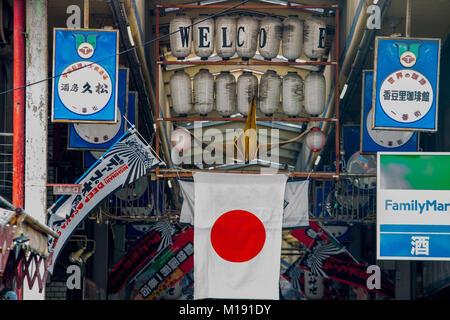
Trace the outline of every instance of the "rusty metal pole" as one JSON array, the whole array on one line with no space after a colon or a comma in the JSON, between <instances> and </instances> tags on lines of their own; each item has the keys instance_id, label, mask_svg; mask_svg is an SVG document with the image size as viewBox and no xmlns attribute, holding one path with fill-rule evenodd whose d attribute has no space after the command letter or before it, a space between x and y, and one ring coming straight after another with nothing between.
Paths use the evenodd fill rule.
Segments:
<instances>
[{"instance_id":1,"label":"rusty metal pole","mask_svg":"<svg viewBox=\"0 0 450 320\"><path fill-rule=\"evenodd\" d=\"M411 18L412 6L412 2L411 0L407 0L406 7L406 13L405 30L405 34L406 38L409 38L411 35Z\"/></svg>"},{"instance_id":2,"label":"rusty metal pole","mask_svg":"<svg viewBox=\"0 0 450 320\"><path fill-rule=\"evenodd\" d=\"M13 202L14 206L23 208L24 204L24 119L25 97L25 90L23 87L25 84L25 0L15 0L13 10L14 10L13 25L13 88L15 88L13 95L13 180Z\"/></svg>"}]
</instances>

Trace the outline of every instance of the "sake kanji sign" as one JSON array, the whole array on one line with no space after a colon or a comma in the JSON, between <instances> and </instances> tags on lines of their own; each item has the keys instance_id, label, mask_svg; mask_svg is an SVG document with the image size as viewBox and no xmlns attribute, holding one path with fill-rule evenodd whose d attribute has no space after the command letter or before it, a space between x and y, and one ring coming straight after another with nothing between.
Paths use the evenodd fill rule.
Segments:
<instances>
[{"instance_id":1,"label":"sake kanji sign","mask_svg":"<svg viewBox=\"0 0 450 320\"><path fill-rule=\"evenodd\" d=\"M52 122L78 122L113 123L117 121L117 89L118 67L118 31L114 30L79 29L65 29L55 28L53 43L53 87Z\"/></svg>"},{"instance_id":2,"label":"sake kanji sign","mask_svg":"<svg viewBox=\"0 0 450 320\"><path fill-rule=\"evenodd\" d=\"M428 131L433 132L437 131L438 86L439 74L440 39L391 38L377 37L375 41L375 63L373 94L373 105L374 109L373 124L373 129L383 129L417 131Z\"/></svg>"}]
</instances>

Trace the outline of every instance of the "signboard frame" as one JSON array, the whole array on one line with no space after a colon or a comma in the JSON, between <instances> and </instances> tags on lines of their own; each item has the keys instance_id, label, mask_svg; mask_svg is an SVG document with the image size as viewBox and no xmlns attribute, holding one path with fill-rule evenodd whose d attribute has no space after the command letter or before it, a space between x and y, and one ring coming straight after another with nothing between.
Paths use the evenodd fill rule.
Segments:
<instances>
[{"instance_id":1,"label":"signboard frame","mask_svg":"<svg viewBox=\"0 0 450 320\"><path fill-rule=\"evenodd\" d=\"M441 42L441 38L426 38L386 37L375 37L374 69L373 106L374 110L373 115L373 129L401 130L412 131L437 132L438 128L438 111L439 89L439 77ZM401 70L405 69L423 73L431 83L431 87L436 89L433 93L433 100L429 109L425 115L419 119L408 123L403 123L395 120L386 115L379 102L379 94L378 89L381 89L382 81L380 73L387 79L388 75ZM388 66L389 71L385 71L381 72L378 67L379 63L385 56L379 53L380 42L387 41L404 42L408 43L413 42L437 42L437 51L436 72L435 70L436 77L431 79L429 78L431 71L424 71L420 67L420 71L412 67L406 67L400 64L400 57L396 56L396 64L391 61L388 63L384 60L383 66ZM433 124L430 128L430 120L432 120ZM427 70L433 66L427 65Z\"/></svg>"},{"instance_id":2,"label":"signboard frame","mask_svg":"<svg viewBox=\"0 0 450 320\"><path fill-rule=\"evenodd\" d=\"M53 28L53 56L52 99L51 122L64 122L69 123L73 122L86 123L113 123L117 122L116 114L117 110L117 101L119 62L118 52L119 52L119 30L93 29L81 29L59 28ZM83 115L78 114L68 109L61 100L57 88L59 80L63 75L65 69L72 64L79 62L87 64L84 67L94 64L98 64L102 67L101 63L108 59L114 59L114 62L103 68L107 71L106 69L114 68L114 75L109 75L112 83L111 90L113 90L109 99L104 107L97 112L91 114ZM115 47L114 54L108 54L104 53L101 57L97 57L93 59L78 57L64 63L58 61L57 50L63 50L67 48L77 54L77 48L72 39L64 44L56 44L57 32L64 32L81 34L100 33L116 33L112 36L115 40ZM76 70L72 72L80 72Z\"/></svg>"},{"instance_id":3,"label":"signboard frame","mask_svg":"<svg viewBox=\"0 0 450 320\"><path fill-rule=\"evenodd\" d=\"M433 189L428 186L420 188L415 187L405 188L398 184L389 188L382 187L381 166L382 156L414 156L423 157L444 156L450 158L450 152L377 152L377 205L376 240L377 260L398 260L421 261L450 261L450 248L446 245L438 245L442 243L447 243L450 238L450 210L444 210L437 209L441 199L450 199L450 185L445 189ZM413 251L414 241L413 237L426 238L426 253ZM449 211L447 216L441 213L433 216L434 220L430 220L430 215L439 211ZM438 184L425 177L423 180L433 187ZM410 199L414 197L425 198L430 195L430 206L428 206L428 199ZM392 177L389 171L387 175L394 181L398 181L397 177ZM440 179L446 179L445 174L435 175ZM414 172L411 163L407 168ZM433 207L433 199L435 199L434 210L428 210ZM432 158L425 159L429 165ZM389 210L396 213L389 215ZM433 239L433 247L429 244ZM404 218L400 215L409 214ZM399 246L400 243L409 247ZM419 172L418 177L424 177ZM400 208L393 208L399 204ZM448 201L446 208L450 207ZM446 255L441 254L446 250Z\"/></svg>"}]
</instances>

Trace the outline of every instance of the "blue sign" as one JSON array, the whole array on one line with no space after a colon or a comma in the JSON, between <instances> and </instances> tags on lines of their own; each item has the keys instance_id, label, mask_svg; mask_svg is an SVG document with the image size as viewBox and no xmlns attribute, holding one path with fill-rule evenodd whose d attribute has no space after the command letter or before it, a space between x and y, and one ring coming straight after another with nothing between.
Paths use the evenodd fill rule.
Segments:
<instances>
[{"instance_id":1,"label":"blue sign","mask_svg":"<svg viewBox=\"0 0 450 320\"><path fill-rule=\"evenodd\" d=\"M52 122L72 122L113 123L117 121L116 115L117 103L118 53L118 31L87 29L64 29L54 28L53 46L53 85Z\"/></svg>"},{"instance_id":2,"label":"blue sign","mask_svg":"<svg viewBox=\"0 0 450 320\"><path fill-rule=\"evenodd\" d=\"M380 255L384 257L396 257L411 260L448 260L450 256L450 246L448 245L450 240L450 226L442 225L412 225L382 224L380 227Z\"/></svg>"},{"instance_id":3,"label":"blue sign","mask_svg":"<svg viewBox=\"0 0 450 320\"><path fill-rule=\"evenodd\" d=\"M127 99L128 69L119 69L118 96L117 122L112 124L73 123L69 124L69 149L107 150L120 138L125 131L125 121L123 117L127 112Z\"/></svg>"},{"instance_id":4,"label":"blue sign","mask_svg":"<svg viewBox=\"0 0 450 320\"><path fill-rule=\"evenodd\" d=\"M450 175L450 169L448 165L450 158L450 153L424 152L377 152L377 195L376 200L377 222L377 260L450 260L450 185L447 180Z\"/></svg>"},{"instance_id":5,"label":"blue sign","mask_svg":"<svg viewBox=\"0 0 450 320\"><path fill-rule=\"evenodd\" d=\"M361 153L372 153L380 151L418 151L418 133L411 131L399 131L376 129L372 129L373 114L372 110L373 78L373 71L369 70L364 70L363 72L362 89L363 87L362 98L361 125Z\"/></svg>"},{"instance_id":6,"label":"blue sign","mask_svg":"<svg viewBox=\"0 0 450 320\"><path fill-rule=\"evenodd\" d=\"M383 37L377 37L375 41L375 65L373 94L374 117L373 128L380 129L389 129L415 131L428 131L433 132L437 131L438 89L439 73L440 39L389 38Z\"/></svg>"},{"instance_id":7,"label":"blue sign","mask_svg":"<svg viewBox=\"0 0 450 320\"><path fill-rule=\"evenodd\" d=\"M136 129L138 129L138 117L137 119L138 111L138 93L133 91L134 92L129 92L128 97L127 120L132 124L135 125ZM128 122L127 125L129 126Z\"/></svg>"}]
</instances>

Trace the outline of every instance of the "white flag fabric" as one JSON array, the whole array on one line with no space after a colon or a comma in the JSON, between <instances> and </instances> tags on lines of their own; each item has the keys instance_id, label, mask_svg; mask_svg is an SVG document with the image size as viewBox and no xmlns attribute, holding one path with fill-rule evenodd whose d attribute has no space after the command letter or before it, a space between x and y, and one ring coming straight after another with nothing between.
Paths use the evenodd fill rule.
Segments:
<instances>
[{"instance_id":1,"label":"white flag fabric","mask_svg":"<svg viewBox=\"0 0 450 320\"><path fill-rule=\"evenodd\" d=\"M309 207L308 196L309 180L305 180L303 181L299 181L287 182L286 185L284 197L284 207L282 227L284 229L289 229L309 226ZM183 201L180 216L180 223L184 223L193 225L194 221L194 210L195 202L194 204L195 193L194 182L185 181L179 180Z\"/></svg>"},{"instance_id":2,"label":"white flag fabric","mask_svg":"<svg viewBox=\"0 0 450 320\"><path fill-rule=\"evenodd\" d=\"M309 226L309 204L308 200L309 180L300 181L288 182L286 185L284 201L283 228L287 229L292 228L296 228L300 227Z\"/></svg>"},{"instance_id":3,"label":"white flag fabric","mask_svg":"<svg viewBox=\"0 0 450 320\"><path fill-rule=\"evenodd\" d=\"M279 299L279 289L282 217L285 188L287 176L283 175L263 175L212 173L194 173L195 191L194 244L194 299L216 298L221 299Z\"/></svg>"}]
</instances>

